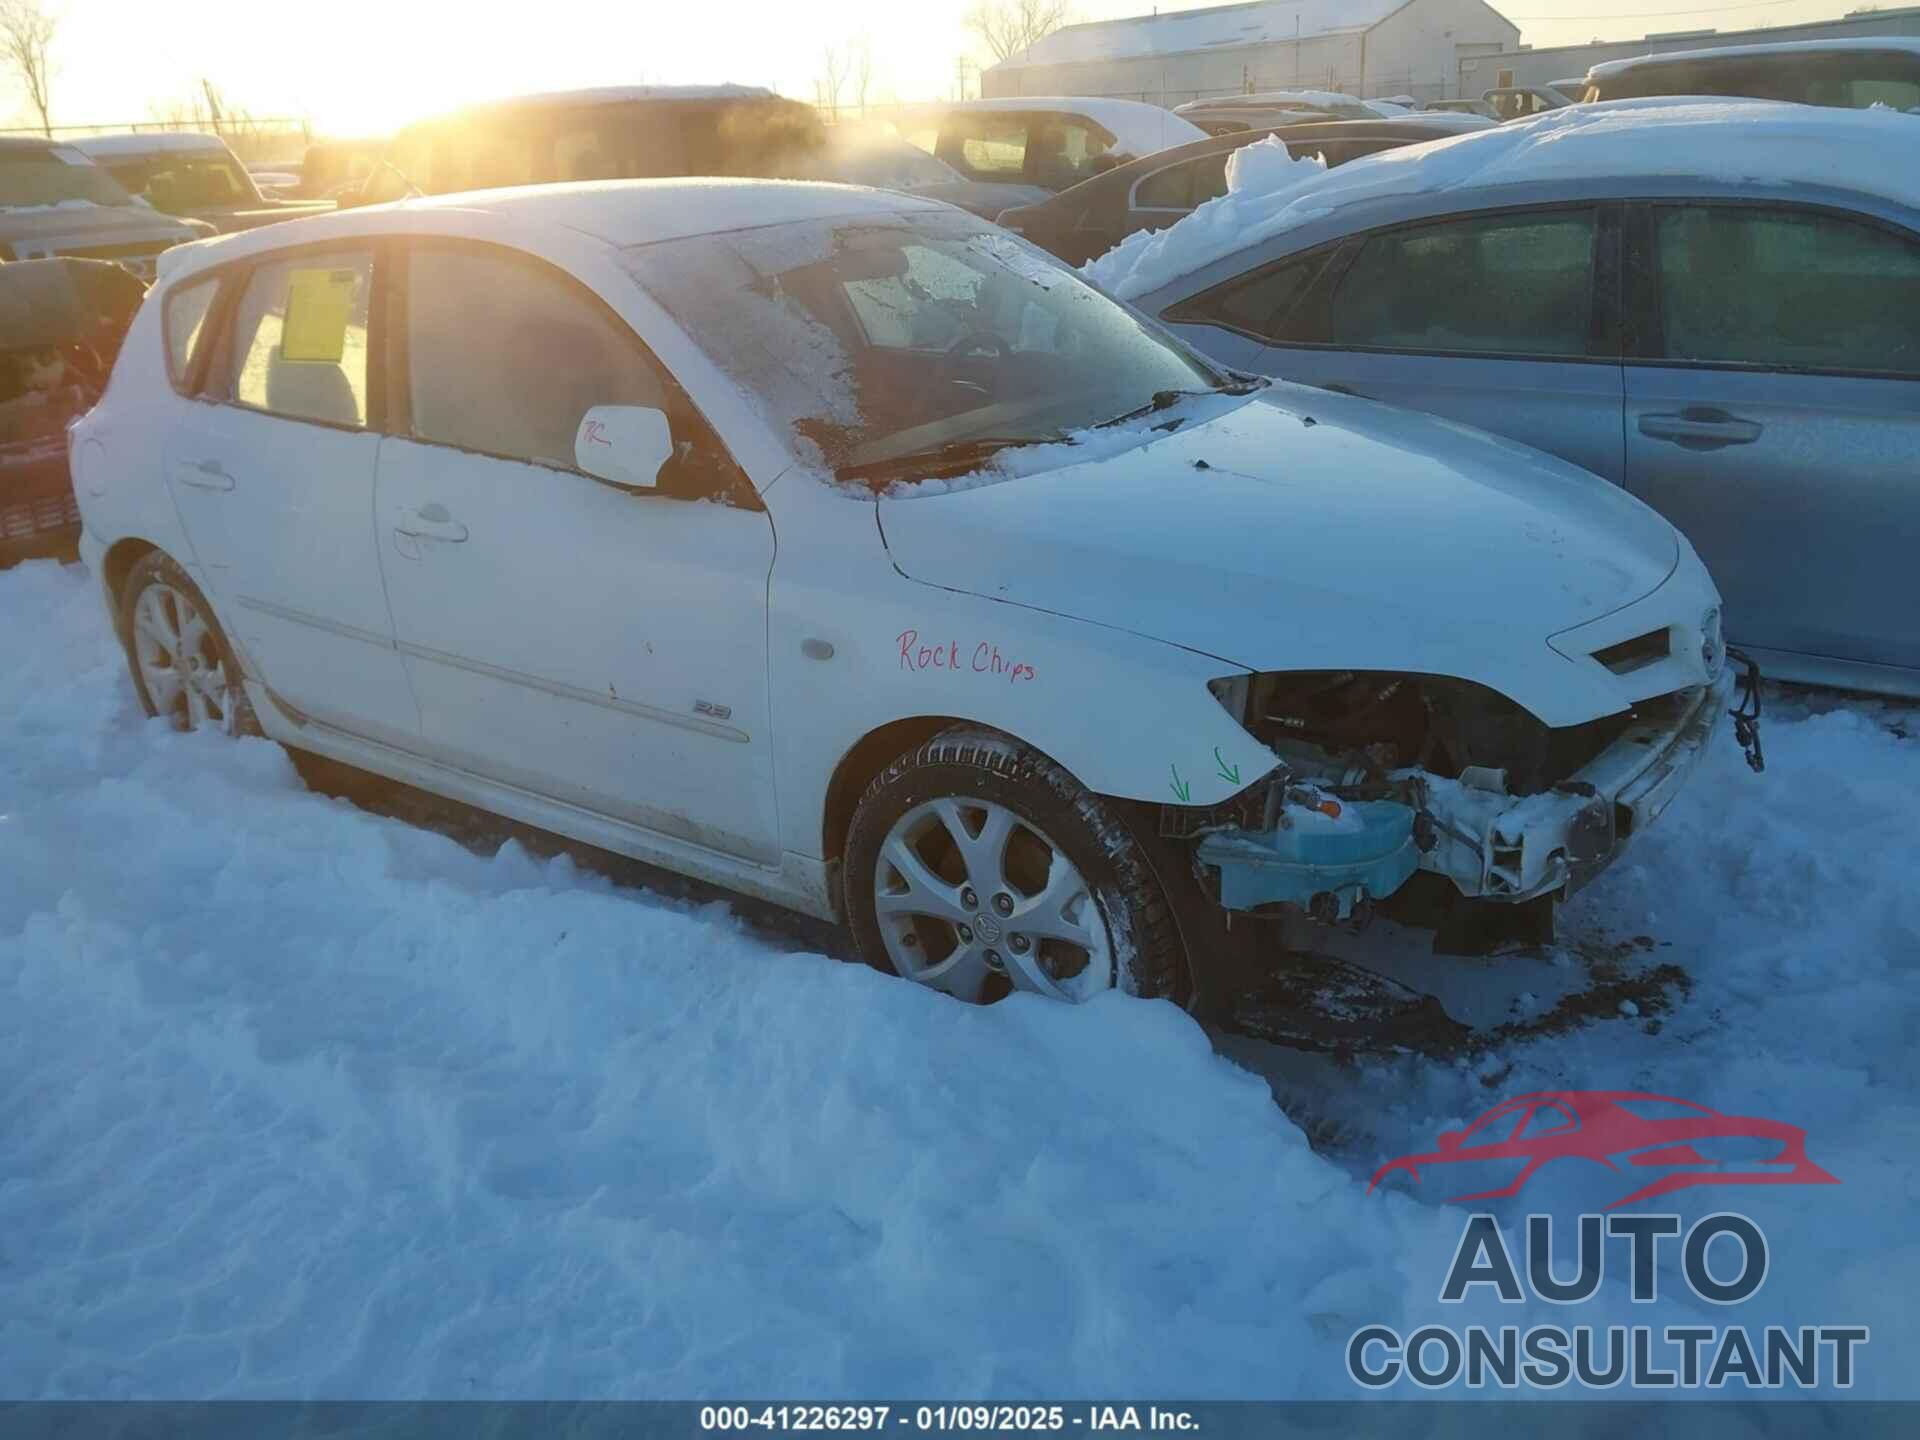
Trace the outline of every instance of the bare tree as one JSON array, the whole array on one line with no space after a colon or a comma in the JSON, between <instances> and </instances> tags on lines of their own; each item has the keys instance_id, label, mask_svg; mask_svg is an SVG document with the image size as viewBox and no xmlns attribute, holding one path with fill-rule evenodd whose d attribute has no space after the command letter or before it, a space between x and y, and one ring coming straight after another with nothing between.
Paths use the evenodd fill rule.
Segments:
<instances>
[{"instance_id":1,"label":"bare tree","mask_svg":"<svg viewBox=\"0 0 1920 1440\"><path fill-rule=\"evenodd\" d=\"M873 67L870 44L864 36L849 45L851 76L855 98L862 118L866 118Z\"/></svg>"},{"instance_id":2,"label":"bare tree","mask_svg":"<svg viewBox=\"0 0 1920 1440\"><path fill-rule=\"evenodd\" d=\"M52 72L49 53L56 28L56 20L41 8L39 0L0 0L0 65L18 77L39 117L44 134L50 139L50 84Z\"/></svg>"},{"instance_id":3,"label":"bare tree","mask_svg":"<svg viewBox=\"0 0 1920 1440\"><path fill-rule=\"evenodd\" d=\"M824 50L821 70L815 81L816 106L831 117L837 114L840 102L840 96L847 74L847 59L840 50L830 46Z\"/></svg>"},{"instance_id":4,"label":"bare tree","mask_svg":"<svg viewBox=\"0 0 1920 1440\"><path fill-rule=\"evenodd\" d=\"M1024 51L1068 22L1070 11L1068 0L978 0L965 16L965 24L979 36L997 61L1004 61Z\"/></svg>"}]
</instances>

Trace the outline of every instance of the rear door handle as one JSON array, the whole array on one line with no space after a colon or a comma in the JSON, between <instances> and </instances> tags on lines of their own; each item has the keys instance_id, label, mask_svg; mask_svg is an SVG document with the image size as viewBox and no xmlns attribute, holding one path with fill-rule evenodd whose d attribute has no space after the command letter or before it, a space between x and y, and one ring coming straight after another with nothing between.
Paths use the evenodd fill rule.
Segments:
<instances>
[{"instance_id":1,"label":"rear door handle","mask_svg":"<svg viewBox=\"0 0 1920 1440\"><path fill-rule=\"evenodd\" d=\"M1650 413L1640 416L1638 426L1642 435L1676 444L1688 449L1707 450L1754 443L1763 434L1763 425L1742 419L1719 409L1690 407L1677 414Z\"/></svg>"},{"instance_id":2,"label":"rear door handle","mask_svg":"<svg viewBox=\"0 0 1920 1440\"><path fill-rule=\"evenodd\" d=\"M468 539L469 531L465 525L453 520L445 508L437 503L431 503L416 510L402 510L394 528L397 534L446 543L462 543Z\"/></svg>"},{"instance_id":3,"label":"rear door handle","mask_svg":"<svg viewBox=\"0 0 1920 1440\"><path fill-rule=\"evenodd\" d=\"M205 459L197 461L177 462L173 467L174 478L181 484L195 488L213 491L232 491L235 486L234 477L227 473L218 459Z\"/></svg>"}]
</instances>

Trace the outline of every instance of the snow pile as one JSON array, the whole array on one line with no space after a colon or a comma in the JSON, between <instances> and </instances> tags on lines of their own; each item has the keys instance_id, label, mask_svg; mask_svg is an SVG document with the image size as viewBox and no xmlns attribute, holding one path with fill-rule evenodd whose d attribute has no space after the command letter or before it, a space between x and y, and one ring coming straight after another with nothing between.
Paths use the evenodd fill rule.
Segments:
<instances>
[{"instance_id":1,"label":"snow pile","mask_svg":"<svg viewBox=\"0 0 1920 1440\"><path fill-rule=\"evenodd\" d=\"M1231 252L1245 242L1242 232L1257 210L1267 210L1302 189L1312 187L1329 173L1323 159L1318 156L1295 158L1278 138L1270 136L1231 152L1226 167L1227 194L1201 205L1166 231L1137 230L1104 255L1081 267L1082 273L1120 299L1132 300L1197 267L1193 257L1202 253L1209 260Z\"/></svg>"},{"instance_id":2,"label":"snow pile","mask_svg":"<svg viewBox=\"0 0 1920 1440\"><path fill-rule=\"evenodd\" d=\"M0 677L0 1397L1348 1396L1345 1339L1363 1323L1872 1324L1855 1396L1917 1396L1913 1150L1920 1145L1920 915L1911 876L1920 746L1864 710L1773 723L1765 778L1722 743L1657 827L1577 905L1576 924L1668 938L1696 992L1664 1019L1613 1020L1469 1061L1312 1067L1281 1082L1335 1154L1317 1156L1260 1081L1218 1057L1194 1022L1165 1004L1108 999L1077 1009L1019 997L987 1010L754 936L724 906L671 903L507 844L492 856L309 792L271 743L176 736L138 716L90 579L44 562L0 574L0 613L15 641ZM1810 1156L1844 1181L1837 1188L1685 1192L1656 1208L1750 1213L1774 1247L1763 1293L1731 1316L1694 1301L1664 1272L1659 1306L1632 1306L1617 1266L1594 1304L1440 1307L1435 1297L1465 1216L1428 1194L1364 1193L1373 1169L1513 1094L1553 1086L1642 1088L1808 1126ZM1604 1182L1575 1174L1560 1215L1605 1203ZM1554 1192L1538 1187L1500 1209L1510 1221ZM1421 967L1471 978L1478 968L1420 956Z\"/></svg>"},{"instance_id":3,"label":"snow pile","mask_svg":"<svg viewBox=\"0 0 1920 1440\"><path fill-rule=\"evenodd\" d=\"M1818 185L1853 190L1910 205L1920 205L1920 177L1904 159L1910 135L1906 118L1890 112L1831 109L1759 101L1656 98L1564 107L1526 120L1369 156L1336 168L1308 184L1291 171L1262 171L1258 183L1232 189L1146 241L1137 233L1083 269L1120 298L1134 300L1180 277L1345 207L1383 198L1592 175L1631 177L1695 177L1727 182Z\"/></svg>"}]
</instances>

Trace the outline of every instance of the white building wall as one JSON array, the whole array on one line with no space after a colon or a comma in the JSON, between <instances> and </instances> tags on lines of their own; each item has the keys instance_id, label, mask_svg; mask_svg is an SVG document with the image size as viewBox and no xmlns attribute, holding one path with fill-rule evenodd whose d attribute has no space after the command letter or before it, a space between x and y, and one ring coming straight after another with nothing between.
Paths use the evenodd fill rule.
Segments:
<instances>
[{"instance_id":1,"label":"white building wall","mask_svg":"<svg viewBox=\"0 0 1920 1440\"><path fill-rule=\"evenodd\" d=\"M1460 57L1488 48L1511 49L1519 40L1520 30L1481 0L1415 0L1389 16L1367 34L1363 97L1408 93L1421 100L1453 98L1459 94Z\"/></svg>"},{"instance_id":2,"label":"white building wall","mask_svg":"<svg viewBox=\"0 0 1920 1440\"><path fill-rule=\"evenodd\" d=\"M1335 89L1358 93L1362 45L1359 32L1311 38L1295 43L1226 47L1160 56L1041 66L994 66L981 74L984 97L1031 95L1094 96L1140 100L1171 107L1191 100L1263 90L1296 88ZM1417 0L1421 3L1447 3L1451 0Z\"/></svg>"}]
</instances>

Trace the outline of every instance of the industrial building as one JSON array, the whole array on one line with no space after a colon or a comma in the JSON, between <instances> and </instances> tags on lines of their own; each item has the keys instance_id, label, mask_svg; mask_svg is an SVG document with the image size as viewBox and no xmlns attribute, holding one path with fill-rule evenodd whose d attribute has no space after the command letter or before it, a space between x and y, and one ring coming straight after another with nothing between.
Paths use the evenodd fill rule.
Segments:
<instances>
[{"instance_id":1,"label":"industrial building","mask_svg":"<svg viewBox=\"0 0 1920 1440\"><path fill-rule=\"evenodd\" d=\"M1466 61L1515 50L1520 29L1482 0L1254 0L1245 3L1068 26L981 73L982 96L1057 95L1108 96L1171 106L1200 98L1279 89L1335 90L1365 98L1404 94L1423 100L1456 97ZM1473 96L1492 84L1489 80L1473 84Z\"/></svg>"},{"instance_id":2,"label":"industrial building","mask_svg":"<svg viewBox=\"0 0 1920 1440\"><path fill-rule=\"evenodd\" d=\"M1920 37L1920 8L1916 7L1854 12L1832 21L1734 31L1698 30L1651 35L1637 40L1534 49L1528 48L1493 55L1463 54L1459 60L1458 94L1474 96L1496 87L1546 85L1562 78L1583 76L1593 64L1649 54L1715 47L1836 39L1869 39L1885 36Z\"/></svg>"}]
</instances>

